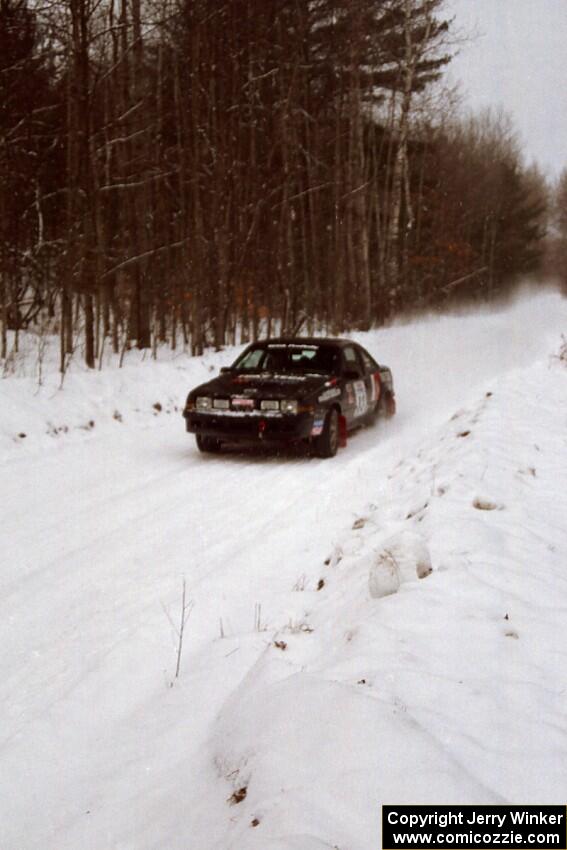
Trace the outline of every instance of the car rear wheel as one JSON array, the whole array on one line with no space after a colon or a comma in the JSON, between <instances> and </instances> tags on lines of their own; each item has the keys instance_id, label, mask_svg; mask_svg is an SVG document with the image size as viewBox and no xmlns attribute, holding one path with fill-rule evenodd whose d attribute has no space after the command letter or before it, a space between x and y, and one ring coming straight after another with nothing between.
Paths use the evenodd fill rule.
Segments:
<instances>
[{"instance_id":1,"label":"car rear wheel","mask_svg":"<svg viewBox=\"0 0 567 850\"><path fill-rule=\"evenodd\" d=\"M396 412L396 403L394 395L390 392L386 392L381 397L378 404L377 412L380 417L386 418L390 418L394 416Z\"/></svg>"},{"instance_id":2,"label":"car rear wheel","mask_svg":"<svg viewBox=\"0 0 567 850\"><path fill-rule=\"evenodd\" d=\"M220 441L212 437L204 436L197 433L196 440L197 446L200 451L206 453L218 453L221 449L221 445Z\"/></svg>"},{"instance_id":3,"label":"car rear wheel","mask_svg":"<svg viewBox=\"0 0 567 850\"><path fill-rule=\"evenodd\" d=\"M338 411L334 408L327 413L321 435L314 442L315 453L322 458L327 458L335 456L339 446L340 436Z\"/></svg>"},{"instance_id":4,"label":"car rear wheel","mask_svg":"<svg viewBox=\"0 0 567 850\"><path fill-rule=\"evenodd\" d=\"M386 399L385 410L385 414L386 418L392 418L396 413L396 405L395 396L391 393L387 393Z\"/></svg>"}]
</instances>

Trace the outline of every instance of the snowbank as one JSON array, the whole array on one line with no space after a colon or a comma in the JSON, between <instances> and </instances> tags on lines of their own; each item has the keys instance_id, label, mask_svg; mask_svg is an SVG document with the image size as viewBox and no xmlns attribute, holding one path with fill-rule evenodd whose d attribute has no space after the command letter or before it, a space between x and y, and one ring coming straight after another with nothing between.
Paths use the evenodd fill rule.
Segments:
<instances>
[{"instance_id":1,"label":"snowbank","mask_svg":"<svg viewBox=\"0 0 567 850\"><path fill-rule=\"evenodd\" d=\"M285 666L278 648L255 669L253 680L228 701L220 719L216 758L224 757L227 782L247 784L247 796L230 831L230 848L257 848L263 844L248 828L254 816L263 823L262 841L298 833L316 836L327 847L371 848L378 845L379 803L510 803L541 801L560 804L567 790L567 699L563 671L567 666L564 626L567 609L567 469L560 459L567 443L567 370L544 363L497 381L471 406L460 411L393 469L376 497L374 507L337 541L333 559L321 573L326 584L309 616L309 633L285 634ZM425 578L430 555L433 573Z\"/></svg>"}]
</instances>

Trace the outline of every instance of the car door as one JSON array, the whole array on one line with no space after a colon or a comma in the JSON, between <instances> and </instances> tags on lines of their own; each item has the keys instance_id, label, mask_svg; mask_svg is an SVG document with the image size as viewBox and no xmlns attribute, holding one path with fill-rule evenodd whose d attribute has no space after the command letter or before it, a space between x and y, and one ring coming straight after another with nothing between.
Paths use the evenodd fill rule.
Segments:
<instances>
[{"instance_id":1,"label":"car door","mask_svg":"<svg viewBox=\"0 0 567 850\"><path fill-rule=\"evenodd\" d=\"M349 427L362 421L369 411L371 387L366 375L364 364L356 346L354 344L343 347L343 373L344 387L343 410Z\"/></svg>"},{"instance_id":2,"label":"car door","mask_svg":"<svg viewBox=\"0 0 567 850\"><path fill-rule=\"evenodd\" d=\"M368 414L376 409L380 395L381 390L380 373L380 367L367 351L359 345L357 349L363 367L365 383L367 389L368 403Z\"/></svg>"}]
</instances>

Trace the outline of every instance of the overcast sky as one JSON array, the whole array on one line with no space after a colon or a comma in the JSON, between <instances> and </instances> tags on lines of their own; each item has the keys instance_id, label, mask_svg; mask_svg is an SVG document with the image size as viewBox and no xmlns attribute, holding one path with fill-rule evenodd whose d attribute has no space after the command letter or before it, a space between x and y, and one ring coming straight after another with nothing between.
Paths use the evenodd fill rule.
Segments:
<instances>
[{"instance_id":1,"label":"overcast sky","mask_svg":"<svg viewBox=\"0 0 567 850\"><path fill-rule=\"evenodd\" d=\"M556 177L567 164L567 0L446 0L448 9L455 17L455 26L469 33L476 33L471 42L459 48L460 53L451 64L451 80L460 79L468 103L475 109L487 106L503 106L513 117L528 164L536 160L549 176Z\"/></svg>"}]
</instances>

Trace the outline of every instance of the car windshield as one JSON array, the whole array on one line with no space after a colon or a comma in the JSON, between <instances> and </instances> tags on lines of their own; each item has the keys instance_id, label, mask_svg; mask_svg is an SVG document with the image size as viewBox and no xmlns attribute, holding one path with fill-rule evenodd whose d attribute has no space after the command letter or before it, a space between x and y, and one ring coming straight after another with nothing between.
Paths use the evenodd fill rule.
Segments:
<instances>
[{"instance_id":1,"label":"car windshield","mask_svg":"<svg viewBox=\"0 0 567 850\"><path fill-rule=\"evenodd\" d=\"M290 343L275 343L255 346L248 350L235 361L232 368L237 371L246 371L280 373L296 372L307 373L336 373L340 361L338 348L330 345Z\"/></svg>"}]
</instances>

